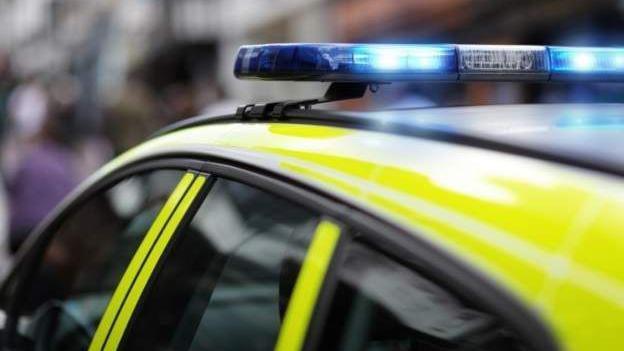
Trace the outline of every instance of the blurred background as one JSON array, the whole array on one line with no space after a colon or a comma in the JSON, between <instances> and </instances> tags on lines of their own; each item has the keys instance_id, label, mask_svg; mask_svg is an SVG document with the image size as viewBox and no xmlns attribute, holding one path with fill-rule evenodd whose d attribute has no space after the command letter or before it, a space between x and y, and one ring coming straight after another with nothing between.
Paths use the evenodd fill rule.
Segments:
<instances>
[{"instance_id":1,"label":"blurred background","mask_svg":"<svg viewBox=\"0 0 624 351\"><path fill-rule=\"evenodd\" d=\"M0 172L2 179L0 185L0 272L31 229L79 182L109 159L138 143L162 126L201 113L222 114L234 112L237 105L256 101L316 96L323 93L325 86L317 83L266 83L235 80L232 73L234 55L241 44L280 42L478 43L624 46L624 0L480 0L153 0L0 0ZM593 85L564 84L543 86L527 84L482 83L466 85L432 84L395 84L363 99L343 103L341 108L372 109L426 106L534 102L622 101L622 85Z\"/></svg>"}]
</instances>

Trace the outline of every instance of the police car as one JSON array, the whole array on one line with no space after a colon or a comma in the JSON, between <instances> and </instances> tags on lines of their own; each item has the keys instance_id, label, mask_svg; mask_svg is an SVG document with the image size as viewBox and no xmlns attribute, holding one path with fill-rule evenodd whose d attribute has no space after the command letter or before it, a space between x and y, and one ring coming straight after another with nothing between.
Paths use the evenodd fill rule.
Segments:
<instances>
[{"instance_id":1,"label":"police car","mask_svg":"<svg viewBox=\"0 0 624 351\"><path fill-rule=\"evenodd\" d=\"M227 116L202 116L177 123L105 166L82 185L42 224L21 252L1 291L3 349L12 350L435 350L587 351L621 350L624 327L624 112L621 104L520 105L421 109L373 112L326 111L313 108L318 103L359 97L379 84L397 81L564 81L569 80L620 81L624 80L624 49L527 46L284 44L240 47L234 73L245 79L332 81L326 95L317 99L246 105Z\"/></svg>"}]
</instances>

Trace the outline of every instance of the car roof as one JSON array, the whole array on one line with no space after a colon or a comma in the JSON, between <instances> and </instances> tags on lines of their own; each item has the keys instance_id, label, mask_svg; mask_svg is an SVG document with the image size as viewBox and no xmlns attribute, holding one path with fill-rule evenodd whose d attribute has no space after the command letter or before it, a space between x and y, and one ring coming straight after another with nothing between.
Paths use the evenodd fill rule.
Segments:
<instances>
[{"instance_id":1,"label":"car roof","mask_svg":"<svg viewBox=\"0 0 624 351\"><path fill-rule=\"evenodd\" d=\"M401 123L416 127L475 136L486 139L530 149L547 152L567 158L574 158L608 166L624 169L624 127L624 104L530 104L526 105L503 105L420 109L368 112L358 113L388 123Z\"/></svg>"},{"instance_id":2,"label":"car roof","mask_svg":"<svg viewBox=\"0 0 624 351\"><path fill-rule=\"evenodd\" d=\"M530 104L419 108L373 111L342 111L318 109L286 110L281 118L262 119L267 122L282 121L345 126L427 138L475 146L573 165L624 176L624 153L620 152L624 147L624 104L586 103L582 104ZM238 115L223 116L199 116L172 125L160 131L157 135L193 126L214 123L223 123L242 120Z\"/></svg>"}]
</instances>

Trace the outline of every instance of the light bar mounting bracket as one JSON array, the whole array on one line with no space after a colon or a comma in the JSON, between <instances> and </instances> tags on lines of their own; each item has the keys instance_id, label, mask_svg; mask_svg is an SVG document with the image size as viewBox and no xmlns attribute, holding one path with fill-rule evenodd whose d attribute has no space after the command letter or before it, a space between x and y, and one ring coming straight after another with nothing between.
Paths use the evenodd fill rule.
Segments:
<instances>
[{"instance_id":1,"label":"light bar mounting bracket","mask_svg":"<svg viewBox=\"0 0 624 351\"><path fill-rule=\"evenodd\" d=\"M376 83L354 82L333 82L322 97L309 99L293 100L243 105L238 107L236 113L236 117L245 120L251 120L255 119L259 120L276 119L284 118L285 112L290 110L305 109L310 109L312 105L337 101L360 98L364 96L368 87L372 92L376 92L378 86Z\"/></svg>"}]
</instances>

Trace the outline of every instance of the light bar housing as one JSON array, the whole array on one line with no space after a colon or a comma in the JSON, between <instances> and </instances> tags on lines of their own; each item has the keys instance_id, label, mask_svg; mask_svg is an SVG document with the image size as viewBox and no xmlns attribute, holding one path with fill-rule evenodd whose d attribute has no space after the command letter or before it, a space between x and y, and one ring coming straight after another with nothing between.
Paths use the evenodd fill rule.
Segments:
<instances>
[{"instance_id":1,"label":"light bar housing","mask_svg":"<svg viewBox=\"0 0 624 351\"><path fill-rule=\"evenodd\" d=\"M378 83L401 81L557 81L580 80L603 81L624 81L624 48L601 48L501 45L429 45L349 44L269 44L242 46L238 52L234 69L235 77L242 79Z\"/></svg>"}]
</instances>

